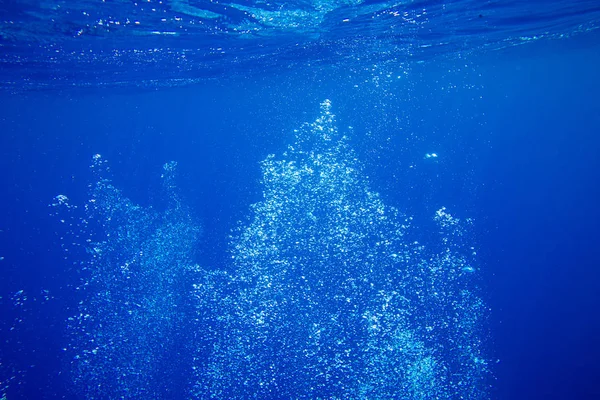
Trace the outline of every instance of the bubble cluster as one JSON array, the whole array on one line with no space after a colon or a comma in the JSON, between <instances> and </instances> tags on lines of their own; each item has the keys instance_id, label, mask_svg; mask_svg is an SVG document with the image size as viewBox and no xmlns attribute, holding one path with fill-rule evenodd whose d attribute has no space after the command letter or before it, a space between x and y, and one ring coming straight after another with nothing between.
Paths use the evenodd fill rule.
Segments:
<instances>
[{"instance_id":1,"label":"bubble cluster","mask_svg":"<svg viewBox=\"0 0 600 400\"><path fill-rule=\"evenodd\" d=\"M231 258L235 274L228 279L230 289L218 299L221 318L211 318L210 325L225 333L213 336L215 344L198 369L195 397L203 398L327 398L486 399L485 382L487 369L481 346L480 326L485 307L473 290L472 274L464 269L473 263L465 256L461 242L453 238L460 236L462 223L441 209L435 216L440 228L441 251L437 252L410 239L410 219L384 204L376 193L372 192L348 139L338 131L329 101L324 101L319 119L296 130L296 140L281 157L269 156L262 164L263 200L253 206L249 225L239 228L231 243ZM197 296L202 308L209 309L212 300Z\"/></svg>"},{"instance_id":2,"label":"bubble cluster","mask_svg":"<svg viewBox=\"0 0 600 400\"><path fill-rule=\"evenodd\" d=\"M145 208L135 204L118 190L107 177L109 167L100 155L94 155L92 168L97 180L91 186L91 197L85 207L85 215L78 225L82 229L80 242L84 237L88 254L80 263L82 278L78 312L68 320L71 342L65 350L70 360L70 372L78 393L86 398L178 398L185 392L192 361L191 352L193 331L190 327L194 317L194 309L185 298L189 287L193 253L198 241L200 229L191 216L189 209L182 204L174 184L175 163L165 164L162 176L164 195L169 201L165 210ZM65 196L57 196L55 205L73 210Z\"/></svg>"}]
</instances>

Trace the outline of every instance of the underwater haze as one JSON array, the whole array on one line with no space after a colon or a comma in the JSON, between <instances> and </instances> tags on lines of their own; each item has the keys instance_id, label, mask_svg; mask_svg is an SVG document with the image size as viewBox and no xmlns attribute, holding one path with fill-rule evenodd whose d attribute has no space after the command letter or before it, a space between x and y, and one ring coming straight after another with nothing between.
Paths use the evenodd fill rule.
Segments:
<instances>
[{"instance_id":1,"label":"underwater haze","mask_svg":"<svg viewBox=\"0 0 600 400\"><path fill-rule=\"evenodd\" d=\"M196 0L14 0L0 3L0 399L276 399L535 400L600 398L600 268L600 101L600 5L595 1L428 1L308 0L292 2Z\"/></svg>"}]
</instances>

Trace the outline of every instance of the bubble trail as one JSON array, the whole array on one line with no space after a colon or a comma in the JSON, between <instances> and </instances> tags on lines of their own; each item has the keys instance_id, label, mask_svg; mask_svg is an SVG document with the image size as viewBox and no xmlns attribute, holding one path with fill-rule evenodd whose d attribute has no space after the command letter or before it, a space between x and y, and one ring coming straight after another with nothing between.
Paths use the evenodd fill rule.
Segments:
<instances>
[{"instance_id":1,"label":"bubble trail","mask_svg":"<svg viewBox=\"0 0 600 400\"><path fill-rule=\"evenodd\" d=\"M164 195L169 203L163 211L136 205L111 183L107 162L99 155L94 155L92 167L97 181L90 186L91 197L85 207L84 215L73 225L79 239L76 244L83 242L87 255L78 260L82 278L78 291L80 300L77 312L68 321L70 344L64 349L69 359L69 372L78 395L91 399L124 398L128 399L151 398L187 398L192 362L195 308L191 307L189 295L192 259L201 233L188 208L184 205L174 184L177 163L172 162L164 165L162 178ZM57 196L54 206L65 212L72 212L78 208L70 205L67 196Z\"/></svg>"}]
</instances>

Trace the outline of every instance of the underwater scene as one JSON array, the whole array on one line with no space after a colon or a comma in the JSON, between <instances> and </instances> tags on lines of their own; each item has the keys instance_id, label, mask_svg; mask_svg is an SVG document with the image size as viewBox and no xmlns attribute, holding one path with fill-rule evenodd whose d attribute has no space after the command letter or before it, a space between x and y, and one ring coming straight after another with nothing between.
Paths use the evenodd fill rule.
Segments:
<instances>
[{"instance_id":1,"label":"underwater scene","mask_svg":"<svg viewBox=\"0 0 600 400\"><path fill-rule=\"evenodd\" d=\"M0 2L0 400L31 399L308 399L505 400L600 399L600 100L600 2L588 0L501 1L267 0L13 0Z\"/></svg>"}]
</instances>

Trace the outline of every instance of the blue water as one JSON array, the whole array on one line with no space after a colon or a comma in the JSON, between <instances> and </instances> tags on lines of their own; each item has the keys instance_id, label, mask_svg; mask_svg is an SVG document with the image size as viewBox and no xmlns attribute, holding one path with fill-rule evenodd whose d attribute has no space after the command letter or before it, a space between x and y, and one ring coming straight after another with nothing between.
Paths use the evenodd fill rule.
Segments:
<instances>
[{"instance_id":1,"label":"blue water","mask_svg":"<svg viewBox=\"0 0 600 400\"><path fill-rule=\"evenodd\" d=\"M595 1L478 2L388 1L216 2L180 1L13 1L0 4L0 399L160 398L571 399L599 399L600 271L598 202L600 198L599 125L600 8Z\"/></svg>"}]
</instances>

